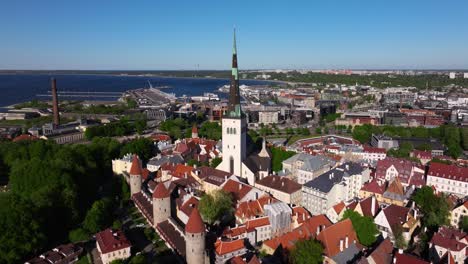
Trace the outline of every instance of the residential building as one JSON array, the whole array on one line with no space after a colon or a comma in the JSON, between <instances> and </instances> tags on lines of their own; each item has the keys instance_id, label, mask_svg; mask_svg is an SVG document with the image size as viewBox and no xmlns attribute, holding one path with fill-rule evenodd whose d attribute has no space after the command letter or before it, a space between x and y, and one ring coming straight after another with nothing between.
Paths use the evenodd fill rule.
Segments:
<instances>
[{"instance_id":1,"label":"residential building","mask_svg":"<svg viewBox=\"0 0 468 264\"><path fill-rule=\"evenodd\" d=\"M328 227L321 231L317 237L318 240L323 244L324 250L324 262L329 263L345 263L352 262L356 257L362 249L363 247L358 241L357 236L350 219L346 219Z\"/></svg>"},{"instance_id":2,"label":"residential building","mask_svg":"<svg viewBox=\"0 0 468 264\"><path fill-rule=\"evenodd\" d=\"M96 234L96 246L100 257L103 264L108 264L114 260L121 259L125 259L129 258L131 254L130 250L131 244L122 231L118 230L107 229Z\"/></svg>"},{"instance_id":3,"label":"residential building","mask_svg":"<svg viewBox=\"0 0 468 264\"><path fill-rule=\"evenodd\" d=\"M425 171L424 167L417 163L410 161L406 159L401 159L397 158L387 157L386 159L378 161L375 175L376 179L383 182L387 181L387 182L391 181L395 178L398 177L403 185L406 186L415 185L413 186L420 187L425 185L425 179L424 177Z\"/></svg>"},{"instance_id":4,"label":"residential building","mask_svg":"<svg viewBox=\"0 0 468 264\"><path fill-rule=\"evenodd\" d=\"M277 124L279 115L278 111L259 111L259 119L258 123L267 125L268 124Z\"/></svg>"},{"instance_id":5,"label":"residential building","mask_svg":"<svg viewBox=\"0 0 468 264\"><path fill-rule=\"evenodd\" d=\"M415 208L411 208L394 205L392 204L385 208L380 211L375 218L374 221L377 227L383 236L385 238L389 237L394 244L396 240L395 234L401 234L404 241L408 242L411 238L414 231L420 224L417 210Z\"/></svg>"},{"instance_id":6,"label":"residential building","mask_svg":"<svg viewBox=\"0 0 468 264\"><path fill-rule=\"evenodd\" d=\"M432 162L429 168L427 175L427 185L435 187L436 191L452 194L456 195L460 197L464 197L468 195L468 168L464 167L459 167L455 165L449 165L440 163Z\"/></svg>"},{"instance_id":7,"label":"residential building","mask_svg":"<svg viewBox=\"0 0 468 264\"><path fill-rule=\"evenodd\" d=\"M302 200L302 186L294 181L286 177L276 176L277 175L272 175L259 180L255 183L255 187L266 192L270 194L275 198L285 203L295 205L299 205Z\"/></svg>"},{"instance_id":8,"label":"residential building","mask_svg":"<svg viewBox=\"0 0 468 264\"><path fill-rule=\"evenodd\" d=\"M299 153L282 162L283 170L291 173L293 179L297 181L299 184L303 184L313 179L329 170L335 166L336 162L329 158L325 156L314 156L309 154L303 153Z\"/></svg>"},{"instance_id":9,"label":"residential building","mask_svg":"<svg viewBox=\"0 0 468 264\"><path fill-rule=\"evenodd\" d=\"M302 189L303 195L302 205L314 215L317 214L325 214L329 208L342 201L348 201L354 198L358 197L359 191L362 187L364 183L368 181L369 177L369 170L356 163L348 162L329 171L304 184Z\"/></svg>"},{"instance_id":10,"label":"residential building","mask_svg":"<svg viewBox=\"0 0 468 264\"><path fill-rule=\"evenodd\" d=\"M457 229L441 226L437 232L435 232L429 244L429 253L431 260L435 263L440 263L444 256L448 254L453 258L453 263L459 264L463 264L467 258L468 238L466 233Z\"/></svg>"},{"instance_id":11,"label":"residential building","mask_svg":"<svg viewBox=\"0 0 468 264\"><path fill-rule=\"evenodd\" d=\"M457 206L453 209L452 209L450 217L450 225L455 228L459 228L460 224L462 221L464 217L468 217L468 201L465 201L465 202Z\"/></svg>"},{"instance_id":12,"label":"residential building","mask_svg":"<svg viewBox=\"0 0 468 264\"><path fill-rule=\"evenodd\" d=\"M25 262L25 264L45 264L54 263L58 264L73 263L77 262L79 257L83 252L83 248L77 245L73 244L67 244L65 245L61 245L54 248L53 249L43 253L39 256L31 259Z\"/></svg>"}]
</instances>

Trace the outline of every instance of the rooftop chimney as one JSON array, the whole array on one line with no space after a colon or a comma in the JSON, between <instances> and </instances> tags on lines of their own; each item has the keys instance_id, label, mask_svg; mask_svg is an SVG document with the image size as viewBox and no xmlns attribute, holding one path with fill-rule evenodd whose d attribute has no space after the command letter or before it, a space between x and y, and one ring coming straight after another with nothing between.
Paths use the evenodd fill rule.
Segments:
<instances>
[{"instance_id":1,"label":"rooftop chimney","mask_svg":"<svg viewBox=\"0 0 468 264\"><path fill-rule=\"evenodd\" d=\"M376 203L375 205L376 200L375 196L372 196L371 205L371 210L372 216L375 216L375 209Z\"/></svg>"},{"instance_id":2,"label":"rooftop chimney","mask_svg":"<svg viewBox=\"0 0 468 264\"><path fill-rule=\"evenodd\" d=\"M58 98L56 84L56 80L55 78L51 78L51 89L52 95L53 113L53 123L54 127L58 127L60 123L59 114L58 102Z\"/></svg>"}]
</instances>

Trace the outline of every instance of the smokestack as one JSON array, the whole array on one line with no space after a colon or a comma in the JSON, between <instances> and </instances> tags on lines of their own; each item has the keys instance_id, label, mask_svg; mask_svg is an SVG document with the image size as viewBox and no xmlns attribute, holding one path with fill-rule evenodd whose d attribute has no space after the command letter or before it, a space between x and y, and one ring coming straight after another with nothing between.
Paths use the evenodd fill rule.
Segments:
<instances>
[{"instance_id":1,"label":"smokestack","mask_svg":"<svg viewBox=\"0 0 468 264\"><path fill-rule=\"evenodd\" d=\"M56 80L55 78L51 78L52 99L53 109L53 121L54 127L58 127L60 123L59 112L58 102L58 98L56 84Z\"/></svg>"}]
</instances>

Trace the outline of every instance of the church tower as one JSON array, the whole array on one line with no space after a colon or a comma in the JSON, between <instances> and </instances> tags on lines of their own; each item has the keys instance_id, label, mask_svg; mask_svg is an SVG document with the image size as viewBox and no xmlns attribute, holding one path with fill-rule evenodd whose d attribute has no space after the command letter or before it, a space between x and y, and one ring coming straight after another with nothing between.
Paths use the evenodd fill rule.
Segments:
<instances>
[{"instance_id":1,"label":"church tower","mask_svg":"<svg viewBox=\"0 0 468 264\"><path fill-rule=\"evenodd\" d=\"M131 195L132 195L141 191L142 179L142 170L140 161L137 155L135 154L132 161L131 167L129 173L130 177L129 182L130 180L130 189Z\"/></svg>"},{"instance_id":2,"label":"church tower","mask_svg":"<svg viewBox=\"0 0 468 264\"><path fill-rule=\"evenodd\" d=\"M235 31L234 32L233 50L232 59L232 70L229 94L228 110L222 118L222 163L217 168L224 171L232 173L238 176L242 177L242 164L246 157L246 140L247 124L245 115L241 109L240 98L239 83L236 42Z\"/></svg>"},{"instance_id":3,"label":"church tower","mask_svg":"<svg viewBox=\"0 0 468 264\"><path fill-rule=\"evenodd\" d=\"M187 264L201 264L205 263L205 227L200 214L196 206L192 211L185 227L185 232L186 254L186 260Z\"/></svg>"},{"instance_id":4,"label":"church tower","mask_svg":"<svg viewBox=\"0 0 468 264\"><path fill-rule=\"evenodd\" d=\"M165 187L164 183L160 182L156 187L154 191L152 196L153 200L153 224L155 228L159 223L160 223L167 220L170 216L170 209L171 211L170 204L170 194L166 187Z\"/></svg>"}]
</instances>

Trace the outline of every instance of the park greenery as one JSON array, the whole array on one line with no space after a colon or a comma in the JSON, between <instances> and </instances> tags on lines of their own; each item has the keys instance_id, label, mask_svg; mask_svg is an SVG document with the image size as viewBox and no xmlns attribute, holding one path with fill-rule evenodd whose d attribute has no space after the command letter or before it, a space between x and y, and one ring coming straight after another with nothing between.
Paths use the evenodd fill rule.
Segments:
<instances>
[{"instance_id":1,"label":"park greenery","mask_svg":"<svg viewBox=\"0 0 468 264\"><path fill-rule=\"evenodd\" d=\"M367 247L371 246L376 240L379 233L377 228L372 217L363 216L356 212L351 210L345 210L342 220L346 219L350 219L355 230L359 241L361 244Z\"/></svg>"},{"instance_id":2,"label":"park greenery","mask_svg":"<svg viewBox=\"0 0 468 264\"><path fill-rule=\"evenodd\" d=\"M210 193L205 194L201 197L198 208L202 217L204 221L212 225L216 223L221 221L224 217L231 218L233 213L233 202L232 198L230 194L222 190L217 190Z\"/></svg>"},{"instance_id":3,"label":"park greenery","mask_svg":"<svg viewBox=\"0 0 468 264\"><path fill-rule=\"evenodd\" d=\"M287 159L295 155L296 153L293 151L286 151L279 147L273 147L269 150L271 150L272 158L272 171L277 172L282 170L282 162Z\"/></svg>"},{"instance_id":4,"label":"park greenery","mask_svg":"<svg viewBox=\"0 0 468 264\"><path fill-rule=\"evenodd\" d=\"M16 104L14 106L15 109L29 108L46 109L52 107L47 102L38 100L36 99L34 99L28 102L27 102Z\"/></svg>"},{"instance_id":5,"label":"park greenery","mask_svg":"<svg viewBox=\"0 0 468 264\"><path fill-rule=\"evenodd\" d=\"M318 264L323 262L323 248L322 244L318 241L313 239L307 240L301 240L297 242L291 252L289 257L291 263L298 264Z\"/></svg>"},{"instance_id":6,"label":"park greenery","mask_svg":"<svg viewBox=\"0 0 468 264\"><path fill-rule=\"evenodd\" d=\"M112 225L114 208L119 205L121 200L129 197L128 187L120 177L112 177L111 160L120 157L122 149L129 148L135 153L144 153L136 143L132 142L123 144L108 138L95 138L89 144L59 145L49 141L7 142L0 142L0 165L2 169L0 175L8 180L8 191L0 194L0 263L18 263L50 248L69 241L85 241L96 232Z\"/></svg>"},{"instance_id":7,"label":"park greenery","mask_svg":"<svg viewBox=\"0 0 468 264\"><path fill-rule=\"evenodd\" d=\"M459 157L462 153L463 149L468 147L468 133L466 128L461 128L451 125L444 125L435 128L415 127L405 127L385 125L386 126L375 126L367 124L354 127L352 134L353 138L363 143L369 143L373 134L384 134L391 137L399 138L420 138L431 139L429 138L437 139L446 145L448 149L447 151L449 155L455 158ZM392 152L389 154L400 157L409 155L408 149L414 149L414 146L406 145L405 147L402 143L403 151L397 152ZM424 150L430 150L430 144L423 145L418 148Z\"/></svg>"}]
</instances>

